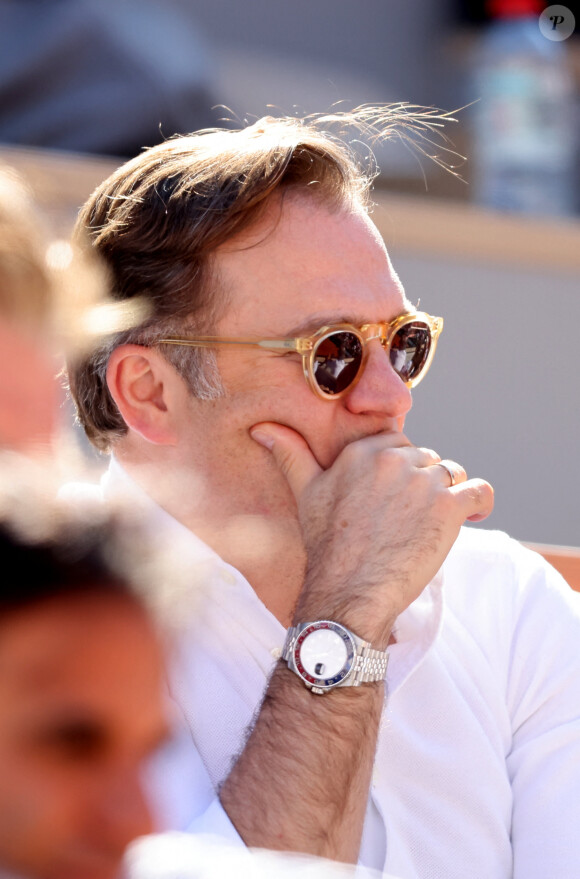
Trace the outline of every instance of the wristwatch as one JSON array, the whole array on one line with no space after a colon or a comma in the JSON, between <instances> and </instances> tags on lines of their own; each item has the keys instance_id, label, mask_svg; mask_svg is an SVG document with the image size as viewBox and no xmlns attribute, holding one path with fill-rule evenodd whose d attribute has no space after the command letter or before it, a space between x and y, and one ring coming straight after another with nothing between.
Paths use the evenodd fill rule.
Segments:
<instances>
[{"instance_id":1,"label":"wristwatch","mask_svg":"<svg viewBox=\"0 0 580 879\"><path fill-rule=\"evenodd\" d=\"M385 680L388 661L388 652L372 648L371 644L358 636L341 624L328 620L317 621L300 623L288 629L287 635L282 654L290 669L296 673L313 693L322 695L337 687L358 686L363 683Z\"/></svg>"}]
</instances>

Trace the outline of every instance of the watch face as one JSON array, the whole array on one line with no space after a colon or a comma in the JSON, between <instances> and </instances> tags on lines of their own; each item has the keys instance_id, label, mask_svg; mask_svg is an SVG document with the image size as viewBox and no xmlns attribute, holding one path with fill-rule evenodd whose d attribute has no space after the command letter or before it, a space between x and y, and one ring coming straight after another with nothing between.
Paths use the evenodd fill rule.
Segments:
<instances>
[{"instance_id":1,"label":"watch face","mask_svg":"<svg viewBox=\"0 0 580 879\"><path fill-rule=\"evenodd\" d=\"M294 649L294 662L299 674L305 681L318 687L334 687L346 678L353 666L355 650L353 639L344 627L331 621L319 621L306 627L297 639Z\"/></svg>"}]
</instances>

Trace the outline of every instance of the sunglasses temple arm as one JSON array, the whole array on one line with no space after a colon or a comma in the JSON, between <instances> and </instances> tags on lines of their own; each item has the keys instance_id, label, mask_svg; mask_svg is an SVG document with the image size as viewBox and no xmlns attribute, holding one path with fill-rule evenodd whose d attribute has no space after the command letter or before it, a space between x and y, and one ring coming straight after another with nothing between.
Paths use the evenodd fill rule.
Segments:
<instances>
[{"instance_id":1,"label":"sunglasses temple arm","mask_svg":"<svg viewBox=\"0 0 580 879\"><path fill-rule=\"evenodd\" d=\"M295 338L296 339L276 340L263 340L257 343L260 347L279 350L279 349L296 351L302 353L306 350L310 350L312 346L310 342L305 343L303 339Z\"/></svg>"},{"instance_id":2,"label":"sunglasses temple arm","mask_svg":"<svg viewBox=\"0 0 580 879\"><path fill-rule=\"evenodd\" d=\"M206 337L197 339L166 338L158 340L158 344L167 344L179 346L200 347L213 347L217 345L245 346L258 347L268 349L302 351L303 346L300 339L274 340L256 340L233 338L215 337Z\"/></svg>"}]
</instances>

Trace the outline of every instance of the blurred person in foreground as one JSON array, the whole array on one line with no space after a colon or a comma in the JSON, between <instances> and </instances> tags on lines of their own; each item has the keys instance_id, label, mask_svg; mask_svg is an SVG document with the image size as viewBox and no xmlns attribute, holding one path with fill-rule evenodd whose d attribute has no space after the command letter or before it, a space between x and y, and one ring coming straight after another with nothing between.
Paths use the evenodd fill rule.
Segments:
<instances>
[{"instance_id":1,"label":"blurred person in foreground","mask_svg":"<svg viewBox=\"0 0 580 879\"><path fill-rule=\"evenodd\" d=\"M221 838L148 835L158 824L147 792L148 760L166 734L170 712L167 705L162 650L150 611L162 612L164 648L171 639L173 602L182 610L177 575L158 540L150 536L145 544L138 517L118 509L108 518L102 506L53 504L54 481L71 462L62 456L61 391L55 378L61 351L86 352L101 331L129 324L143 308L107 302L102 269L94 257L67 241L53 241L23 182L8 167L0 170L0 522L0 559L3 571L0 593L0 879L109 879L121 875L141 879L151 876L238 876L303 875L342 877L353 875L332 864L302 860L297 862L224 846ZM188 607L193 609L197 600L195 584L188 578ZM123 868L121 864L126 845L141 836Z\"/></svg>"},{"instance_id":2,"label":"blurred person in foreground","mask_svg":"<svg viewBox=\"0 0 580 879\"><path fill-rule=\"evenodd\" d=\"M10 451L26 456L25 469L31 466L31 456L39 460L50 458L50 466L66 465L66 454L73 449L65 440L71 429L63 415L64 394L57 377L64 363L64 352L86 351L102 331L128 326L134 319L134 312L108 303L106 277L102 266L95 256L68 241L54 238L46 221L23 180L11 167L0 164L0 450L4 453L2 463L10 471L17 463L15 458L5 455Z\"/></svg>"},{"instance_id":3,"label":"blurred person in foreground","mask_svg":"<svg viewBox=\"0 0 580 879\"><path fill-rule=\"evenodd\" d=\"M86 518L63 516L64 509L47 507L45 498L22 498L30 514L15 520L5 509L3 489L1 493L0 558L3 573L0 594L0 876L33 879L110 879L117 876L127 843L153 829L141 778L144 763L167 734L162 643L141 593L112 561L119 544L118 522L93 512Z\"/></svg>"},{"instance_id":4,"label":"blurred person in foreground","mask_svg":"<svg viewBox=\"0 0 580 879\"><path fill-rule=\"evenodd\" d=\"M309 853L413 877L567 878L580 872L577 828L580 818L580 599L541 558L503 534L461 527L491 513L492 486L402 433L413 387L426 375L443 321L417 310L408 299L368 211L372 173L330 129L340 124L362 136L428 138L444 120L436 111L400 106L368 108L331 117L263 119L239 131L210 131L169 140L121 167L93 193L78 221L110 268L113 298L147 295L153 310L148 320L69 365L70 384L85 431L97 447L112 454L99 496L123 495L145 516L151 534L175 546L174 565L205 586L194 614L183 609L171 689L186 722L156 789L169 827L212 831L250 846Z\"/></svg>"},{"instance_id":5,"label":"blurred person in foreground","mask_svg":"<svg viewBox=\"0 0 580 879\"><path fill-rule=\"evenodd\" d=\"M0 168L0 445L18 450L46 449L57 432L59 409L62 402L62 394L55 379L58 367L52 342L54 334L52 281L46 259L48 237L23 183L6 168Z\"/></svg>"}]
</instances>

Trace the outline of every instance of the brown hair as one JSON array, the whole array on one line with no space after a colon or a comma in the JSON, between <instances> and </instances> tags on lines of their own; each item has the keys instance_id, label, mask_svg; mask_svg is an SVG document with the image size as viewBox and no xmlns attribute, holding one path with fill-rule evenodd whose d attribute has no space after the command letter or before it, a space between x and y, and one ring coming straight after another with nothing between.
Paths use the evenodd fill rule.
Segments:
<instances>
[{"instance_id":1,"label":"brown hair","mask_svg":"<svg viewBox=\"0 0 580 879\"><path fill-rule=\"evenodd\" d=\"M106 368L111 351L125 342L150 345L165 335L188 332L208 333L227 303L212 273L212 255L219 246L257 221L274 193L298 189L334 208L356 204L366 206L375 169L362 167L354 151L344 141L327 130L332 124L379 139L425 137L439 127L437 110L396 105L384 107L364 107L354 111L304 119L266 117L241 130L209 130L186 136L179 136L151 148L117 169L91 196L80 213L77 229L87 232L109 268L113 299L125 300L144 295L152 307L147 320L135 328L110 338L90 356L69 365L69 382L79 419L92 443L102 450L108 449L112 439L128 430L106 386ZM187 382L193 394L204 399L218 396L222 390L211 350L164 346L162 352Z\"/></svg>"}]
</instances>

